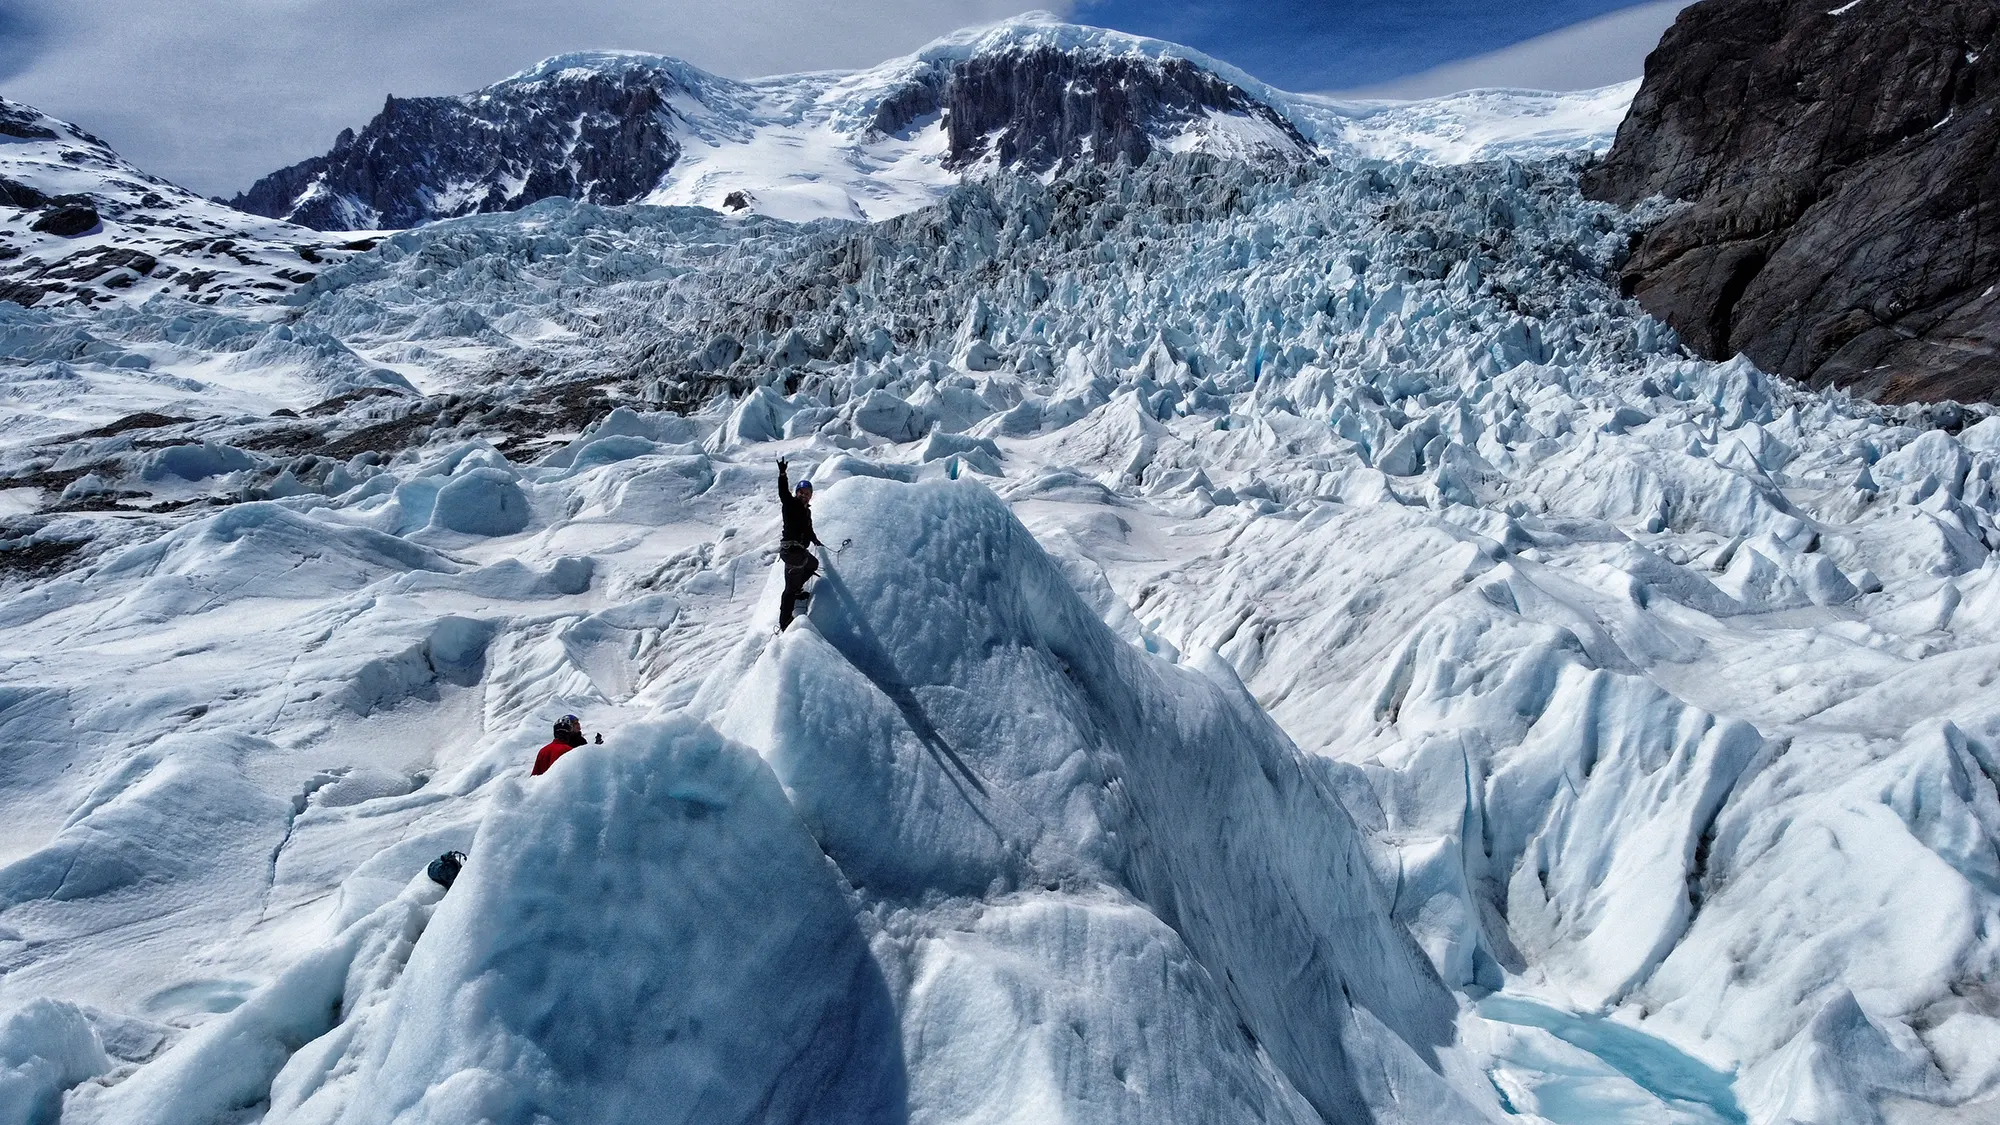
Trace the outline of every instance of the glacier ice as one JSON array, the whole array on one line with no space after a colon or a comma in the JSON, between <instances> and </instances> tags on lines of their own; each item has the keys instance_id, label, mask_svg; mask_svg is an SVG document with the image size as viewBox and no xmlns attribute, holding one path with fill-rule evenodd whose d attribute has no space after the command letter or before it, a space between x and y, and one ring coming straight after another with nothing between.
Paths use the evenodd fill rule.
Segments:
<instances>
[{"instance_id":1,"label":"glacier ice","mask_svg":"<svg viewBox=\"0 0 2000 1125\"><path fill-rule=\"evenodd\" d=\"M7 312L6 473L0 712L11 768L0 772L0 1012L40 1011L0 1050L79 1120L413 1120L681 1106L704 1119L747 1119L753 1089L794 1117L904 1115L913 1120L1816 1121L1982 1120L2000 1095L2000 704L1991 687L2000 632L2000 443L1985 409L1887 408L1687 356L1609 280L1636 218L1580 201L1571 160L1442 168L1361 160L1279 171L1177 153L1144 164L979 182L887 223L795 225L680 209L551 203L402 233L303 284L282 314L165 298L112 310ZM773 459L816 482L828 565L806 623L775 636ZM607 736L541 779L521 777L551 718L572 711ZM798 1055L838 1098L819 1105L767 1057L813 1027ZM623 1027L631 1048L580 1058L563 1027ZM419 873L452 847L473 861L442 900ZM554 989L544 971L620 987Z\"/></svg>"},{"instance_id":2,"label":"glacier ice","mask_svg":"<svg viewBox=\"0 0 2000 1125\"><path fill-rule=\"evenodd\" d=\"M6 1125L33 1125L59 1116L62 1093L82 1081L110 1069L111 1064L99 1036L86 1017L75 1005L43 998L29 1002L0 1016L0 1113Z\"/></svg>"}]
</instances>

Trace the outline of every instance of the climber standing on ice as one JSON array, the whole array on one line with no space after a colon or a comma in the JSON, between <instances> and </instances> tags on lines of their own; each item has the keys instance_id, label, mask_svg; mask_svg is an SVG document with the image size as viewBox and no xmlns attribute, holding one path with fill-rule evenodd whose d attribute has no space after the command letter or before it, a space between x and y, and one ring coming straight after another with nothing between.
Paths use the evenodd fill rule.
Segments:
<instances>
[{"instance_id":1,"label":"climber standing on ice","mask_svg":"<svg viewBox=\"0 0 2000 1125\"><path fill-rule=\"evenodd\" d=\"M781 458L778 462L778 488L782 521L780 555L785 571L785 585L780 607L780 632L790 625L797 609L810 600L804 585L818 573L819 563L811 548L820 544L813 527L811 512L812 488L810 481L801 481L794 491L790 486L787 461Z\"/></svg>"}]
</instances>

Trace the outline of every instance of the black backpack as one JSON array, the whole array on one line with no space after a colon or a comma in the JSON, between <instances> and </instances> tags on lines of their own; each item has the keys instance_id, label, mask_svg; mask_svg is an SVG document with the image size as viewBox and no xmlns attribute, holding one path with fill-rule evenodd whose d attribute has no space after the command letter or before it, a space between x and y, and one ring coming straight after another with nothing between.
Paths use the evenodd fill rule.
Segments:
<instances>
[{"instance_id":1,"label":"black backpack","mask_svg":"<svg viewBox=\"0 0 2000 1125\"><path fill-rule=\"evenodd\" d=\"M467 857L463 852L452 851L443 854L429 864L427 872L430 879L449 890L460 872Z\"/></svg>"}]
</instances>

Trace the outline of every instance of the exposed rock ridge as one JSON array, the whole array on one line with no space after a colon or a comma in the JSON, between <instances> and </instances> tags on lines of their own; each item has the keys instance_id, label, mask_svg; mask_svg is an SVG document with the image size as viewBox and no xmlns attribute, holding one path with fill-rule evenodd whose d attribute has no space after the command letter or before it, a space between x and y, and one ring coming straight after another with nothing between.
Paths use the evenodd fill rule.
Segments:
<instances>
[{"instance_id":1,"label":"exposed rock ridge","mask_svg":"<svg viewBox=\"0 0 2000 1125\"><path fill-rule=\"evenodd\" d=\"M1585 179L1586 194L1628 206L1655 194L1692 202L1649 229L1624 269L1624 286L1706 357L1745 353L1762 367L1820 385L1843 385L1889 401L2000 397L2000 296L2000 11L1991 0L1704 0L1684 10L1648 60L1644 82L1609 154Z\"/></svg>"},{"instance_id":2,"label":"exposed rock ridge","mask_svg":"<svg viewBox=\"0 0 2000 1125\"><path fill-rule=\"evenodd\" d=\"M270 174L231 202L240 209L321 229L402 228L465 214L517 210L543 198L561 196L601 204L627 203L649 191L680 156L669 99L688 92L668 69L636 66L602 70L581 67L559 70L537 81L507 83L464 97L388 98L383 109L359 134L344 130L329 153Z\"/></svg>"},{"instance_id":3,"label":"exposed rock ridge","mask_svg":"<svg viewBox=\"0 0 2000 1125\"><path fill-rule=\"evenodd\" d=\"M879 107L875 127L885 133L897 132L926 115L941 111L949 145L946 165L959 168L989 157L1002 166L1037 172L1079 160L1144 162L1159 141L1213 111L1257 118L1290 140L1300 154L1314 148L1287 118L1238 87L1184 58L1100 57L1046 46L980 55L925 72Z\"/></svg>"}]
</instances>

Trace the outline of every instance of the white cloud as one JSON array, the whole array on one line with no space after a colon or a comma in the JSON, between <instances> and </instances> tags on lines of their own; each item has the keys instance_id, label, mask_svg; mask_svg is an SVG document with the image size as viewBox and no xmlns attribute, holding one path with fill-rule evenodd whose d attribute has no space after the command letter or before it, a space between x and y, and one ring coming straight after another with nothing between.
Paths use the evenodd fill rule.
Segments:
<instances>
[{"instance_id":1,"label":"white cloud","mask_svg":"<svg viewBox=\"0 0 2000 1125\"><path fill-rule=\"evenodd\" d=\"M1591 89L1639 77L1646 57L1675 18L1692 0L1652 0L1485 54L1439 66L1423 72L1368 87L1333 92L1341 98L1423 98L1475 88L1498 87L1552 90Z\"/></svg>"},{"instance_id":2,"label":"white cloud","mask_svg":"<svg viewBox=\"0 0 2000 1125\"><path fill-rule=\"evenodd\" d=\"M463 92L490 83L554 53L589 48L635 49L675 55L717 73L740 77L802 70L870 66L959 27L1003 18L1049 0L847 0L729 0L699 4L678 0L88 0L15 0L0 65L0 92L82 125L145 169L206 193L231 194L266 172L326 150L340 128L365 124L389 93L404 96Z\"/></svg>"}]
</instances>

